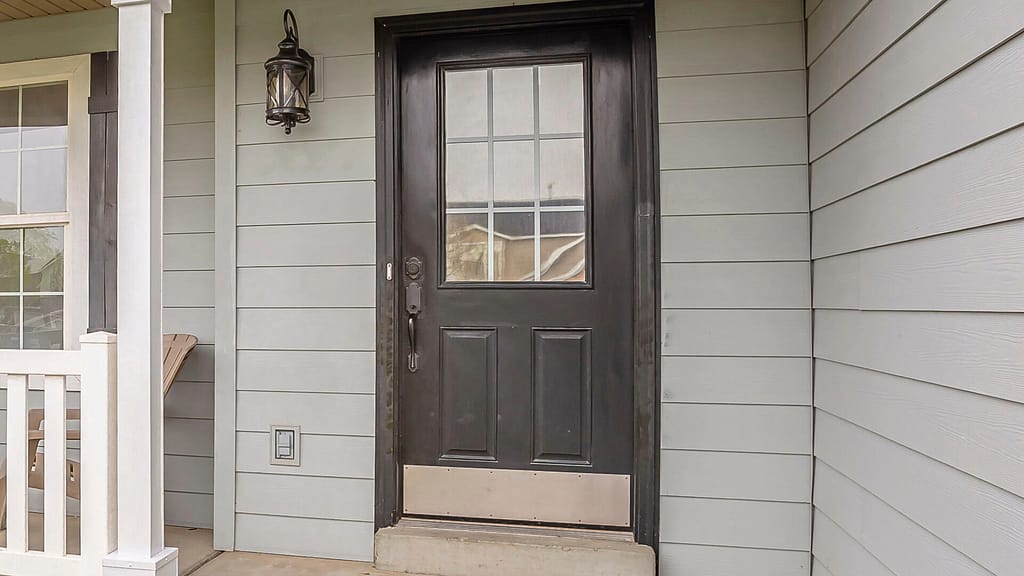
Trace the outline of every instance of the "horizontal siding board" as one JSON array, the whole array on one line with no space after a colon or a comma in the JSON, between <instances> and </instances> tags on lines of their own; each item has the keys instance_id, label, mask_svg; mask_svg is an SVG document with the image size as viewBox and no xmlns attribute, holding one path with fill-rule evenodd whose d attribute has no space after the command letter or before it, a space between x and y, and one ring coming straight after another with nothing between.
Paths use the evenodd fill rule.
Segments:
<instances>
[{"instance_id":1,"label":"horizontal siding board","mask_svg":"<svg viewBox=\"0 0 1024 576\"><path fill-rule=\"evenodd\" d=\"M663 262L790 261L807 261L810 234L808 214L769 214L765 215L694 216L675 216L662 218L661 258Z\"/></svg>"},{"instance_id":2,"label":"horizontal siding board","mask_svg":"<svg viewBox=\"0 0 1024 576\"><path fill-rule=\"evenodd\" d=\"M360 522L256 515L250 514L236 514L235 549L241 551L366 561L372 561L374 524L370 522Z\"/></svg>"},{"instance_id":3,"label":"horizontal siding board","mask_svg":"<svg viewBox=\"0 0 1024 576\"><path fill-rule=\"evenodd\" d=\"M214 158L214 122L209 122L168 125L164 127L165 142L164 147L164 160L169 161L205 159Z\"/></svg>"},{"instance_id":4,"label":"horizontal siding board","mask_svg":"<svg viewBox=\"0 0 1024 576\"><path fill-rule=\"evenodd\" d=\"M660 125L660 168L665 169L693 169L807 164L806 129L806 118L786 118L779 119L664 124Z\"/></svg>"},{"instance_id":5,"label":"horizontal siding board","mask_svg":"<svg viewBox=\"0 0 1024 576\"><path fill-rule=\"evenodd\" d=\"M165 198L163 202L163 230L164 234L189 233L214 233L214 196L193 196L191 197L175 197Z\"/></svg>"},{"instance_id":6,"label":"horizontal siding board","mask_svg":"<svg viewBox=\"0 0 1024 576\"><path fill-rule=\"evenodd\" d=\"M237 303L239 307L275 307L279 308L298 307L374 307L376 268L371 266L320 267L279 267L245 268L238 270L237 283Z\"/></svg>"},{"instance_id":7,"label":"horizontal siding board","mask_svg":"<svg viewBox=\"0 0 1024 576\"><path fill-rule=\"evenodd\" d=\"M659 573L663 576L735 576L739 575L776 576L807 576L811 559L809 553L797 551L682 544L662 543L659 548Z\"/></svg>"},{"instance_id":8,"label":"horizontal siding board","mask_svg":"<svg viewBox=\"0 0 1024 576\"><path fill-rule=\"evenodd\" d=\"M375 390L375 357L372 351L355 352L339 351L308 351L242 350L237 353L237 390L279 391L283 382L288 382L288 390L297 392L363 393L372 395Z\"/></svg>"},{"instance_id":9,"label":"horizontal siding board","mask_svg":"<svg viewBox=\"0 0 1024 576\"><path fill-rule=\"evenodd\" d=\"M213 386L210 382L185 382L177 381L165 397L165 417L204 419L214 419L213 404L214 399Z\"/></svg>"},{"instance_id":10,"label":"horizontal siding board","mask_svg":"<svg viewBox=\"0 0 1024 576\"><path fill-rule=\"evenodd\" d=\"M714 498L794 502L809 503L811 493L811 457L797 455L665 450L661 452L661 495Z\"/></svg>"},{"instance_id":11,"label":"horizontal siding board","mask_svg":"<svg viewBox=\"0 0 1024 576\"><path fill-rule=\"evenodd\" d=\"M200 343L213 344L214 340L214 310L210 308L172 308L163 310L163 332L169 334L190 334L196 336Z\"/></svg>"},{"instance_id":12,"label":"horizontal siding board","mask_svg":"<svg viewBox=\"0 0 1024 576\"><path fill-rule=\"evenodd\" d=\"M214 194L214 159L200 159L196 160L184 160L164 163L164 187L163 194L164 198L183 196L209 196Z\"/></svg>"},{"instance_id":13,"label":"horizontal siding board","mask_svg":"<svg viewBox=\"0 0 1024 576\"><path fill-rule=\"evenodd\" d=\"M338 478L265 474L239 473L236 478L236 512L243 513L336 520L373 522L374 482L369 479ZM310 498L314 493L318 497Z\"/></svg>"},{"instance_id":14,"label":"horizontal siding board","mask_svg":"<svg viewBox=\"0 0 1024 576\"><path fill-rule=\"evenodd\" d=\"M374 420L374 396L359 394L335 394L239 391L236 395L236 427L237 431L258 432L269 431L272 425L297 425L302 428L303 440L307 434L372 436Z\"/></svg>"},{"instance_id":15,"label":"horizontal siding board","mask_svg":"<svg viewBox=\"0 0 1024 576\"><path fill-rule=\"evenodd\" d=\"M661 497L662 526L661 531L663 541L684 544L702 544L806 551L810 542L810 505L806 504L669 497Z\"/></svg>"},{"instance_id":16,"label":"horizontal siding board","mask_svg":"<svg viewBox=\"0 0 1024 576\"><path fill-rule=\"evenodd\" d=\"M920 312L873 312L818 310L815 314L815 353L817 357L845 364L873 369L895 375L1018 402L1024 401L1024 389L1019 385L1024 379L1024 354L1020 353L1024 343L1024 315L1010 314Z\"/></svg>"},{"instance_id":17,"label":"horizontal siding board","mask_svg":"<svg viewBox=\"0 0 1024 576\"><path fill-rule=\"evenodd\" d=\"M241 146L237 148L237 185L246 185L368 180L374 179L374 139L357 139L282 143ZM281 158L287 158L288 162L282 162Z\"/></svg>"},{"instance_id":18,"label":"horizontal siding board","mask_svg":"<svg viewBox=\"0 0 1024 576\"><path fill-rule=\"evenodd\" d=\"M163 295L163 306L168 307L212 307L214 303L214 271L169 271L165 270L162 277Z\"/></svg>"},{"instance_id":19,"label":"horizontal siding board","mask_svg":"<svg viewBox=\"0 0 1024 576\"><path fill-rule=\"evenodd\" d=\"M214 270L214 233L202 233L200 234L191 234L171 235L163 237L163 271L186 270Z\"/></svg>"},{"instance_id":20,"label":"horizontal siding board","mask_svg":"<svg viewBox=\"0 0 1024 576\"><path fill-rule=\"evenodd\" d=\"M1024 29L1024 13L1018 0L995 0L979 3L974 0L948 0L939 6L936 11L883 54L813 114L810 124L810 146L812 159L819 157L863 129L927 90Z\"/></svg>"},{"instance_id":21,"label":"horizontal siding board","mask_svg":"<svg viewBox=\"0 0 1024 576\"><path fill-rule=\"evenodd\" d=\"M968 556L995 574L1014 574L1024 563L1024 500L999 488L825 413L819 413L816 419L815 452L821 460Z\"/></svg>"},{"instance_id":22,"label":"horizontal siding board","mask_svg":"<svg viewBox=\"0 0 1024 576\"><path fill-rule=\"evenodd\" d=\"M302 440L301 466L287 468L287 474L294 475L374 479L374 438L369 436L343 436L303 435ZM270 465L270 457L271 451L269 430L262 432L237 432L236 437L236 468L239 473L281 474L283 467Z\"/></svg>"},{"instance_id":23,"label":"horizontal siding board","mask_svg":"<svg viewBox=\"0 0 1024 576\"><path fill-rule=\"evenodd\" d=\"M665 170L661 172L661 216L684 215L783 213L808 211L808 168L802 165L684 170Z\"/></svg>"},{"instance_id":24,"label":"horizontal siding board","mask_svg":"<svg viewBox=\"0 0 1024 576\"><path fill-rule=\"evenodd\" d=\"M813 531L814 555L818 558L827 566L833 567L832 572L837 576L897 576L863 547L860 542L845 532L828 517L819 510L814 511Z\"/></svg>"},{"instance_id":25,"label":"horizontal siding board","mask_svg":"<svg viewBox=\"0 0 1024 576\"><path fill-rule=\"evenodd\" d=\"M240 145L283 142L291 142L356 138L372 138L374 134L374 100L372 96L330 99L309 103L309 115L317 120L307 124L296 126L290 134L286 134L281 128L267 125L265 121L266 111L265 103L245 105L237 107L237 134L236 143Z\"/></svg>"},{"instance_id":26,"label":"horizontal siding board","mask_svg":"<svg viewBox=\"0 0 1024 576\"><path fill-rule=\"evenodd\" d=\"M854 534L865 549L900 576L993 576L991 573L916 523L824 463L818 462L815 474L815 507L848 534Z\"/></svg>"},{"instance_id":27,"label":"horizontal siding board","mask_svg":"<svg viewBox=\"0 0 1024 576\"><path fill-rule=\"evenodd\" d=\"M798 310L667 310L662 313L662 351L664 355L703 356L789 356L804 357L810 355L811 325L810 311Z\"/></svg>"},{"instance_id":28,"label":"horizontal siding board","mask_svg":"<svg viewBox=\"0 0 1024 576\"><path fill-rule=\"evenodd\" d=\"M811 572L812 576L834 576L821 562L818 558L812 558L812 563Z\"/></svg>"},{"instance_id":29,"label":"horizontal siding board","mask_svg":"<svg viewBox=\"0 0 1024 576\"><path fill-rule=\"evenodd\" d=\"M656 30L661 31L757 25L803 21L802 0L657 0L655 6L656 16Z\"/></svg>"},{"instance_id":30,"label":"horizontal siding board","mask_svg":"<svg viewBox=\"0 0 1024 576\"><path fill-rule=\"evenodd\" d=\"M816 363L815 407L863 427L900 444L1023 497L1024 491L1024 406L1016 403L821 360Z\"/></svg>"},{"instance_id":31,"label":"horizontal siding board","mask_svg":"<svg viewBox=\"0 0 1024 576\"><path fill-rule=\"evenodd\" d=\"M944 0L873 0L817 60L809 67L809 110L813 110L852 78L902 36Z\"/></svg>"},{"instance_id":32,"label":"horizontal siding board","mask_svg":"<svg viewBox=\"0 0 1024 576\"><path fill-rule=\"evenodd\" d=\"M375 3L361 3L339 2L335 0L303 0L292 3L298 22L307 22L302 30L303 44L313 54L332 56L348 54L369 54L373 52L373 17L376 11ZM281 34L281 19L275 3L267 0L249 0L237 6L236 17L237 26L236 57L237 63L262 63L267 57L266 43L268 39L277 39ZM344 34L338 34L339 23L344 23Z\"/></svg>"},{"instance_id":33,"label":"horizontal siding board","mask_svg":"<svg viewBox=\"0 0 1024 576\"><path fill-rule=\"evenodd\" d=\"M657 35L658 67L657 73L659 77L686 76L734 73L797 70L803 69L803 22L779 24L720 28L701 30L662 32Z\"/></svg>"},{"instance_id":34,"label":"horizontal siding board","mask_svg":"<svg viewBox=\"0 0 1024 576\"><path fill-rule=\"evenodd\" d=\"M357 182L342 182L239 187L237 198L237 222L238 226L277 224L304 224L358 222L375 222L375 183L371 181Z\"/></svg>"},{"instance_id":35,"label":"horizontal siding board","mask_svg":"<svg viewBox=\"0 0 1024 576\"><path fill-rule=\"evenodd\" d=\"M359 223L355 224L326 224L291 226L265 226L238 228L237 233L237 266L366 265L376 263L374 224Z\"/></svg>"},{"instance_id":36,"label":"horizontal siding board","mask_svg":"<svg viewBox=\"0 0 1024 576\"><path fill-rule=\"evenodd\" d=\"M1024 122L1024 54L1024 35L1004 45L931 91L924 97L915 100L891 115L883 122L874 125L815 162L812 172L812 208L820 207L976 143Z\"/></svg>"},{"instance_id":37,"label":"horizontal siding board","mask_svg":"<svg viewBox=\"0 0 1024 576\"><path fill-rule=\"evenodd\" d=\"M167 491L164 495L165 521L166 525L202 528L209 529L213 527L213 494L204 494Z\"/></svg>"},{"instance_id":38,"label":"horizontal siding board","mask_svg":"<svg viewBox=\"0 0 1024 576\"><path fill-rule=\"evenodd\" d=\"M210 85L175 88L167 88L164 93L165 102L164 109L164 121L166 125L191 123L214 122L214 85Z\"/></svg>"},{"instance_id":39,"label":"horizontal siding board","mask_svg":"<svg viewBox=\"0 0 1024 576\"><path fill-rule=\"evenodd\" d=\"M811 405L811 359L805 358L684 357L664 357L662 361L662 403L744 404Z\"/></svg>"},{"instance_id":40,"label":"horizontal siding board","mask_svg":"<svg viewBox=\"0 0 1024 576\"><path fill-rule=\"evenodd\" d=\"M240 309L237 314L237 349L272 350L335 350L370 351L375 350L374 309Z\"/></svg>"},{"instance_id":41,"label":"horizontal siding board","mask_svg":"<svg viewBox=\"0 0 1024 576\"><path fill-rule=\"evenodd\" d=\"M176 492L186 492L202 494L212 494L214 463L214 459L207 457L177 456L169 455L164 458L165 466L165 490Z\"/></svg>"},{"instance_id":42,"label":"horizontal siding board","mask_svg":"<svg viewBox=\"0 0 1024 576\"><path fill-rule=\"evenodd\" d=\"M662 448L667 449L773 453L778 454L811 454L811 408L796 406L754 406L730 405L664 404L662 408Z\"/></svg>"},{"instance_id":43,"label":"horizontal siding board","mask_svg":"<svg viewBox=\"0 0 1024 576\"><path fill-rule=\"evenodd\" d=\"M815 307L872 310L927 310L1024 312L1024 224L1022 220L966 231L817 260L814 267L815 283Z\"/></svg>"},{"instance_id":44,"label":"horizontal siding board","mask_svg":"<svg viewBox=\"0 0 1024 576\"><path fill-rule=\"evenodd\" d=\"M805 262L716 262L712 263L671 263L662 266L662 305L664 309L677 308L809 308L811 299L810 288L810 264Z\"/></svg>"},{"instance_id":45,"label":"horizontal siding board","mask_svg":"<svg viewBox=\"0 0 1024 576\"><path fill-rule=\"evenodd\" d=\"M821 54L841 33L871 0L825 0L814 13L807 20L807 59L808 63L815 61Z\"/></svg>"},{"instance_id":46,"label":"horizontal siding board","mask_svg":"<svg viewBox=\"0 0 1024 576\"><path fill-rule=\"evenodd\" d=\"M199 344L192 351L186 359L180 370L176 379L176 383L187 382L195 382L212 383L214 380L214 344Z\"/></svg>"},{"instance_id":47,"label":"horizontal siding board","mask_svg":"<svg viewBox=\"0 0 1024 576\"><path fill-rule=\"evenodd\" d=\"M1019 193L1024 178L1024 128L1018 128L815 211L813 215L813 255L817 258L1024 217L1024 196Z\"/></svg>"},{"instance_id":48,"label":"horizontal siding board","mask_svg":"<svg viewBox=\"0 0 1024 576\"><path fill-rule=\"evenodd\" d=\"M801 117L806 116L805 87L805 72L797 71L663 78L658 81L659 107L659 121L663 123Z\"/></svg>"},{"instance_id":49,"label":"horizontal siding board","mask_svg":"<svg viewBox=\"0 0 1024 576\"><path fill-rule=\"evenodd\" d=\"M171 455L213 457L213 421L200 419L166 418L164 423L165 429L165 455Z\"/></svg>"}]
</instances>

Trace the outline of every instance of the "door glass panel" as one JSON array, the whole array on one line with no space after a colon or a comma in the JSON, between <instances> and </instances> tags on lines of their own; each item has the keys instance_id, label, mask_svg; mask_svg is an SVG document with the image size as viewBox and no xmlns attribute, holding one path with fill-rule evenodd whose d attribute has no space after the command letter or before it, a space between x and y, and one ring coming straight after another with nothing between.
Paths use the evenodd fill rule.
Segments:
<instances>
[{"instance_id":1,"label":"door glass panel","mask_svg":"<svg viewBox=\"0 0 1024 576\"><path fill-rule=\"evenodd\" d=\"M588 282L586 229L588 172L584 63L574 62L444 71L444 189L446 264L445 279L449 282Z\"/></svg>"}]
</instances>

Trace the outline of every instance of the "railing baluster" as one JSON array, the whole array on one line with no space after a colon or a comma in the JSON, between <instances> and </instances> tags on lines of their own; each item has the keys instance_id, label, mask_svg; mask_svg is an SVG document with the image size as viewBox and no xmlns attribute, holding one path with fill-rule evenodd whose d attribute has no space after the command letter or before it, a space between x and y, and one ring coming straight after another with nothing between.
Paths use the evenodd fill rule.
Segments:
<instances>
[{"instance_id":1,"label":"railing baluster","mask_svg":"<svg viewBox=\"0 0 1024 576\"><path fill-rule=\"evenodd\" d=\"M67 486L66 469L67 444L66 433L66 380L64 376L46 376L44 382L45 428L44 439L44 551L49 554L62 555L66 554L66 490Z\"/></svg>"},{"instance_id":2,"label":"railing baluster","mask_svg":"<svg viewBox=\"0 0 1024 576\"><path fill-rule=\"evenodd\" d=\"M28 548L28 538L27 491L29 459L28 455L27 422L27 397L28 379L26 375L7 375L7 436L8 440L7 451L7 511L7 550L13 552L25 552Z\"/></svg>"}]
</instances>

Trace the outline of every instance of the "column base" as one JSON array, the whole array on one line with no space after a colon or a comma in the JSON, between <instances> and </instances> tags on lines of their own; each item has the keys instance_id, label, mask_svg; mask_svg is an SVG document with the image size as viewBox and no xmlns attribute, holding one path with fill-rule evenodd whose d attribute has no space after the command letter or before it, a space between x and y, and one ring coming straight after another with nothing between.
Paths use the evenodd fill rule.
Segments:
<instances>
[{"instance_id":1,"label":"column base","mask_svg":"<svg viewBox=\"0 0 1024 576\"><path fill-rule=\"evenodd\" d=\"M178 576L178 548L165 548L151 557L143 557L139 555L126 554L116 551L103 559L103 576Z\"/></svg>"}]
</instances>

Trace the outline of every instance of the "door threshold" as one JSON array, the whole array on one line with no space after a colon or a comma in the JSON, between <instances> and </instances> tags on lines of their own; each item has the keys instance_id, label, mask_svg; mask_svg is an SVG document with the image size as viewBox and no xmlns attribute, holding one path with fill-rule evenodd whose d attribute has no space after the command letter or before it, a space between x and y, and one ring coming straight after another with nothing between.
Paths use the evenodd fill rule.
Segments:
<instances>
[{"instance_id":1,"label":"door threshold","mask_svg":"<svg viewBox=\"0 0 1024 576\"><path fill-rule=\"evenodd\" d=\"M479 521L404 517L398 521L396 526L400 528L422 528L452 530L459 530L480 533L509 534L535 536L556 536L633 543L635 540L632 531L591 528L585 528L537 525L529 525L495 522L485 522Z\"/></svg>"}]
</instances>

